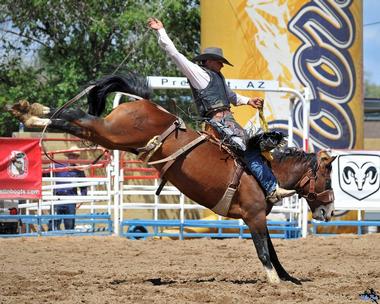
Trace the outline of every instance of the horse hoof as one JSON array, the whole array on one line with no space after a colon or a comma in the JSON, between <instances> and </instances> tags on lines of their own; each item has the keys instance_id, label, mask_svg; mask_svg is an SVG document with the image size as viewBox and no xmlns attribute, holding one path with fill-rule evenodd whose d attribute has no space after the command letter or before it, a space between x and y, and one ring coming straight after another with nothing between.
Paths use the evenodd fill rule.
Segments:
<instances>
[{"instance_id":1,"label":"horse hoof","mask_svg":"<svg viewBox=\"0 0 380 304\"><path fill-rule=\"evenodd\" d=\"M265 267L265 269L267 273L268 280L270 284L274 284L276 285L280 283L281 281L277 273L274 269L269 269Z\"/></svg>"},{"instance_id":2,"label":"horse hoof","mask_svg":"<svg viewBox=\"0 0 380 304\"><path fill-rule=\"evenodd\" d=\"M281 280L284 281L288 281L293 283L297 285L302 285L302 282L298 279L294 277L290 276L285 276L287 277L281 277Z\"/></svg>"}]
</instances>

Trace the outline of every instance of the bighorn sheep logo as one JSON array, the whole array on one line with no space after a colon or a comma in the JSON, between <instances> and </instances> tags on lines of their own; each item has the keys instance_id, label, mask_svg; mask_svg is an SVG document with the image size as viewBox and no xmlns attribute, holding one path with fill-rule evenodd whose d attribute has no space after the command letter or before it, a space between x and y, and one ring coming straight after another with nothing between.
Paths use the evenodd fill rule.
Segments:
<instances>
[{"instance_id":1,"label":"bighorn sheep logo","mask_svg":"<svg viewBox=\"0 0 380 304\"><path fill-rule=\"evenodd\" d=\"M343 191L349 195L359 200L363 200L379 190L380 186L379 175L379 156L371 155L367 155L341 155L339 159L340 175L340 185Z\"/></svg>"}]
</instances>

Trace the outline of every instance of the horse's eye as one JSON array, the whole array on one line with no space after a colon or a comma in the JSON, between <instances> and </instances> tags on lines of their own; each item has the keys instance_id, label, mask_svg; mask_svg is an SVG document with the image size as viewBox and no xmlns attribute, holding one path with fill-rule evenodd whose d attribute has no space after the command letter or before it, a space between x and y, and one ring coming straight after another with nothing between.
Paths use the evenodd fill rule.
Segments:
<instances>
[{"instance_id":1,"label":"horse's eye","mask_svg":"<svg viewBox=\"0 0 380 304\"><path fill-rule=\"evenodd\" d=\"M326 186L325 184L326 189L331 189L331 179L327 179L329 180L326 180Z\"/></svg>"}]
</instances>

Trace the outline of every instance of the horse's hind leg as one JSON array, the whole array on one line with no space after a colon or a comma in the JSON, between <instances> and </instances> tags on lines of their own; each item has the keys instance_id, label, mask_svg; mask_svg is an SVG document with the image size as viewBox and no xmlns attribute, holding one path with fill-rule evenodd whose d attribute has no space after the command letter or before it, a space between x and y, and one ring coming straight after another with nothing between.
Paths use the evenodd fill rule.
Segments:
<instances>
[{"instance_id":1,"label":"horse's hind leg","mask_svg":"<svg viewBox=\"0 0 380 304\"><path fill-rule=\"evenodd\" d=\"M78 108L72 109L74 108L69 108L61 110L56 117L59 118L69 121L73 121L83 119L90 116L85 112L82 110Z\"/></svg>"},{"instance_id":2,"label":"horse's hind leg","mask_svg":"<svg viewBox=\"0 0 380 304\"><path fill-rule=\"evenodd\" d=\"M244 218L245 223L248 225L258 256L266 271L269 282L275 284L279 283L280 279L277 273L272 264L269 249L268 243L266 221L266 217L265 210L263 210L258 213L252 215L252 213Z\"/></svg>"},{"instance_id":3,"label":"horse's hind leg","mask_svg":"<svg viewBox=\"0 0 380 304\"><path fill-rule=\"evenodd\" d=\"M74 109L65 109L60 112L57 117L68 121L78 126L94 133L100 134L101 133L105 134L104 132L108 131L104 124L104 119L96 116L91 115L78 108Z\"/></svg>"},{"instance_id":4,"label":"horse's hind leg","mask_svg":"<svg viewBox=\"0 0 380 304\"><path fill-rule=\"evenodd\" d=\"M302 285L301 281L289 275L288 273L283 267L280 262L278 258L272 242L270 236L268 229L266 229L267 233L267 239L270 258L270 259L278 274L281 280L286 281L290 281L298 285Z\"/></svg>"},{"instance_id":5,"label":"horse's hind leg","mask_svg":"<svg viewBox=\"0 0 380 304\"><path fill-rule=\"evenodd\" d=\"M80 109L63 109L57 116L58 118L63 120L69 122L71 127L66 131L83 139L89 140L106 148L111 149L120 149L124 146L118 143L115 139L115 130L106 126L103 119L86 113ZM73 126L79 127L72 130ZM73 132L79 132L78 134L74 134Z\"/></svg>"},{"instance_id":6,"label":"horse's hind leg","mask_svg":"<svg viewBox=\"0 0 380 304\"><path fill-rule=\"evenodd\" d=\"M52 119L50 125L49 123L49 128L51 128L66 132L73 135L83 139L91 140L91 139L88 133L82 128L72 124L69 122L59 119Z\"/></svg>"}]
</instances>

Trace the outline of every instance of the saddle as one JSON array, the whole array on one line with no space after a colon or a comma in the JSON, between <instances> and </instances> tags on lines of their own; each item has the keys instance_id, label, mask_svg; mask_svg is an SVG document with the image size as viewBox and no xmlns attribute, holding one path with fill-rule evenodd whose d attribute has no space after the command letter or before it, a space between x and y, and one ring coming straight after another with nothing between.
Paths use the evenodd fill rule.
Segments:
<instances>
[{"instance_id":1,"label":"saddle","mask_svg":"<svg viewBox=\"0 0 380 304\"><path fill-rule=\"evenodd\" d=\"M235 150L234 148L227 145L222 141L219 134L210 124L205 124L205 133L210 135L209 141L218 145L234 159L236 165L232 180L222 198L212 210L217 213L223 215L227 214L234 194L238 188L242 174L245 170L247 174L251 175L251 172L247 168L242 158L241 152ZM259 147L262 155L268 166L271 167L270 163L273 159L271 152L274 148L281 146L285 143L284 136L281 132L273 131L269 132L263 132L256 135L248 141L247 149L250 149Z\"/></svg>"}]
</instances>

